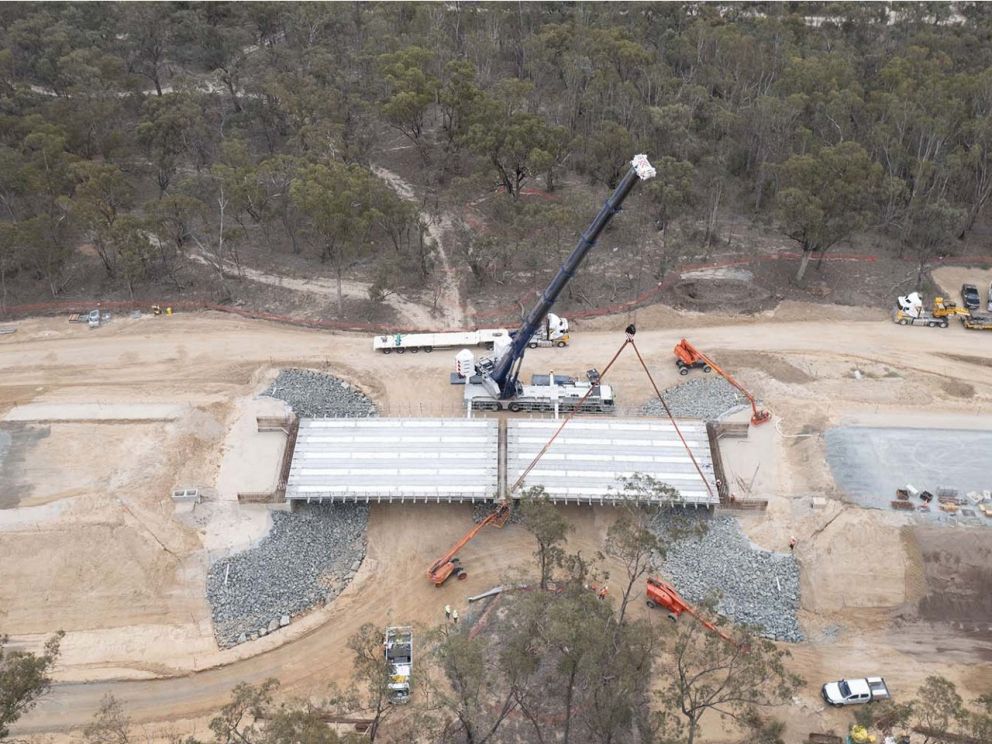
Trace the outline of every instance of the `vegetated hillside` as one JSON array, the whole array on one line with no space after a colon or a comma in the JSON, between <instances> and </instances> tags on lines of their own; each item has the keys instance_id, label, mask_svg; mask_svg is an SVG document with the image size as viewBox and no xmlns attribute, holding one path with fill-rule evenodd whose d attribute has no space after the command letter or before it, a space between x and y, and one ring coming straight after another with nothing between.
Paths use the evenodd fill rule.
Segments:
<instances>
[{"instance_id":1,"label":"vegetated hillside","mask_svg":"<svg viewBox=\"0 0 992 744\"><path fill-rule=\"evenodd\" d=\"M0 299L6 305L60 298L200 298L320 316L411 323L410 305L427 306L419 321L446 303L467 301L469 319L511 315L554 270L637 151L648 152L659 173L634 196L562 301L570 309L626 302L659 283L677 265L762 256L737 272L682 281L664 297L677 305L756 310L788 297L889 304L894 291L921 283L926 265L937 256L988 254L987 210L992 192L992 9L982 3L526 4L81 3L4 5L0 10ZM839 253L877 256L877 262L828 261ZM770 259L787 250L801 254L787 262ZM829 259L805 274L807 258Z\"/></svg>"}]
</instances>

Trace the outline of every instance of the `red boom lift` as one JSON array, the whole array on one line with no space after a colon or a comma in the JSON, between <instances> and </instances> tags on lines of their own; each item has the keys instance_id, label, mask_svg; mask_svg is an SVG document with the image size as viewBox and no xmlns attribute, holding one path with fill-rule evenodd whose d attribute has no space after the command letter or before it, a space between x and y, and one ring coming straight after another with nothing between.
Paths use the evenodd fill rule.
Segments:
<instances>
[{"instance_id":1,"label":"red boom lift","mask_svg":"<svg viewBox=\"0 0 992 744\"><path fill-rule=\"evenodd\" d=\"M676 358L676 362L680 375L687 375L691 368L702 368L704 372L715 371L743 394L748 400L752 407L752 414L751 423L757 425L770 421L770 415L768 411L758 409L755 398L727 372L721 368L711 359L683 338L674 348L674 354Z\"/></svg>"}]
</instances>

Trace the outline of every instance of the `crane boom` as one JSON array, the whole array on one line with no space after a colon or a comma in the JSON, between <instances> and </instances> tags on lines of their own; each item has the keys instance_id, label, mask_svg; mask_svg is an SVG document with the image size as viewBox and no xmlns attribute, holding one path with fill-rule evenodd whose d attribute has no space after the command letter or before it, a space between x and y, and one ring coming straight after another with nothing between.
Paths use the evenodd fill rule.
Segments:
<instances>
[{"instance_id":1,"label":"crane boom","mask_svg":"<svg viewBox=\"0 0 992 744\"><path fill-rule=\"evenodd\" d=\"M619 212L622 204L637 182L654 177L657 173L643 153L633 157L630 169L607 200L591 224L581 235L578 243L552 280L513 337L513 343L497 361L488 376L499 390L499 397L504 400L515 396L520 365L528 343L559 296L614 215Z\"/></svg>"}]
</instances>

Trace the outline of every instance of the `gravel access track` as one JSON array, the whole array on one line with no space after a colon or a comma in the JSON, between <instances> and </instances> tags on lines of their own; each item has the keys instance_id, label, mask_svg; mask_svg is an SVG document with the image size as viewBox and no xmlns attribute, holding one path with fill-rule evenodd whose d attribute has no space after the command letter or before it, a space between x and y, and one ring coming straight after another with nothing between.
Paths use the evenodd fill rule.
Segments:
<instances>
[{"instance_id":1,"label":"gravel access track","mask_svg":"<svg viewBox=\"0 0 992 744\"><path fill-rule=\"evenodd\" d=\"M678 591L690 602L699 603L715 593L719 595L718 612L736 623L757 626L762 629L761 635L778 641L801 642L804 636L797 619L800 597L800 577L798 564L793 555L765 551L751 543L733 517L692 517L706 520L708 529L704 535L668 542L665 516L663 512L655 521L655 532L668 546L664 567L666 573Z\"/></svg>"},{"instance_id":2,"label":"gravel access track","mask_svg":"<svg viewBox=\"0 0 992 744\"><path fill-rule=\"evenodd\" d=\"M295 414L300 418L370 417L378 415L375 405L362 391L345 381L331 375L310 370L300 369L282 369L276 379L262 395L282 400L289 404Z\"/></svg>"},{"instance_id":3,"label":"gravel access track","mask_svg":"<svg viewBox=\"0 0 992 744\"><path fill-rule=\"evenodd\" d=\"M317 605L329 602L343 590L355 575L365 554L369 506L356 504L303 504L291 513L274 512L271 532L255 546L233 556L215 562L208 571L207 596L212 609L214 631L219 646L224 648L259 637L288 624L292 618Z\"/></svg>"},{"instance_id":4,"label":"gravel access track","mask_svg":"<svg viewBox=\"0 0 992 744\"><path fill-rule=\"evenodd\" d=\"M733 408L744 404L748 401L739 391L722 378L708 375L704 377L697 377L663 391L662 395L673 416L678 417L714 420ZM658 399L651 399L642 408L643 412L650 415L657 415L665 413Z\"/></svg>"}]
</instances>

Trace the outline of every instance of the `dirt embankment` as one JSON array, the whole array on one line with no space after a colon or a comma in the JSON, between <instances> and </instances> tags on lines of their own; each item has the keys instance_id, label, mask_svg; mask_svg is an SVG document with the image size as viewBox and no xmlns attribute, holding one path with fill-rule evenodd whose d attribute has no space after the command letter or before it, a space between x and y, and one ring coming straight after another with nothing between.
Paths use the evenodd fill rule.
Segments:
<instances>
[{"instance_id":1,"label":"dirt embankment","mask_svg":"<svg viewBox=\"0 0 992 744\"><path fill-rule=\"evenodd\" d=\"M922 620L952 622L964 628L987 632L992 613L992 530L986 528L966 529L944 529L933 527L920 527L911 531L922 557L925 581L924 593L918 602L918 614Z\"/></svg>"}]
</instances>

